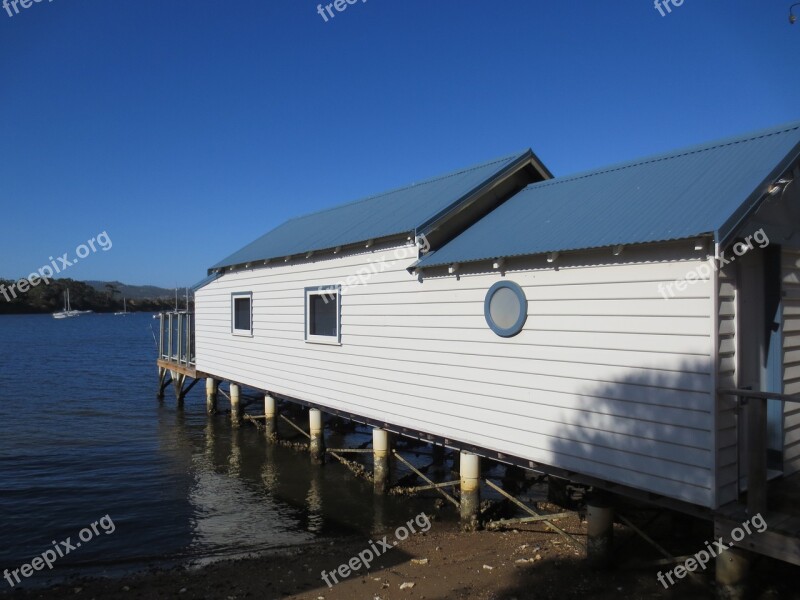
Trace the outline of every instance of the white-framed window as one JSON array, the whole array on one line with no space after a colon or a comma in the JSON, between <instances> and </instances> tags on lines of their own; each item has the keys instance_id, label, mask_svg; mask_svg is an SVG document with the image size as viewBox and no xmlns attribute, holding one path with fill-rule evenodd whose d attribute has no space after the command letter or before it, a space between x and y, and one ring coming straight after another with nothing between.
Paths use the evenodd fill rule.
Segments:
<instances>
[{"instance_id":1,"label":"white-framed window","mask_svg":"<svg viewBox=\"0 0 800 600\"><path fill-rule=\"evenodd\" d=\"M305 341L314 343L341 344L341 287L336 285L305 288Z\"/></svg>"},{"instance_id":2,"label":"white-framed window","mask_svg":"<svg viewBox=\"0 0 800 600\"><path fill-rule=\"evenodd\" d=\"M233 335L248 336L253 336L253 313L252 292L239 292L231 294L231 330Z\"/></svg>"}]
</instances>

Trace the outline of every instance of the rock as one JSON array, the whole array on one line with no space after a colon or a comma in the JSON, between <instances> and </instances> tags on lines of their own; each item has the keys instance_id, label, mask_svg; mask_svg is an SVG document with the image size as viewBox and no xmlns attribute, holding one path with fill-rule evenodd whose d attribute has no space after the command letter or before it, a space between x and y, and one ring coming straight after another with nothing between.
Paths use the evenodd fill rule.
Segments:
<instances>
[{"instance_id":1,"label":"rock","mask_svg":"<svg viewBox=\"0 0 800 600\"><path fill-rule=\"evenodd\" d=\"M484 570L489 570L489 571L493 570L494 567L484 564L483 567Z\"/></svg>"},{"instance_id":2,"label":"rock","mask_svg":"<svg viewBox=\"0 0 800 600\"><path fill-rule=\"evenodd\" d=\"M187 588L181 588L178 593L181 594L183 594L187 592Z\"/></svg>"},{"instance_id":3,"label":"rock","mask_svg":"<svg viewBox=\"0 0 800 600\"><path fill-rule=\"evenodd\" d=\"M416 583L410 582L404 582L399 586L400 590L410 589L414 587Z\"/></svg>"},{"instance_id":4,"label":"rock","mask_svg":"<svg viewBox=\"0 0 800 600\"><path fill-rule=\"evenodd\" d=\"M84 588L78 587L74 588L74 594L79 594L82 590Z\"/></svg>"},{"instance_id":5,"label":"rock","mask_svg":"<svg viewBox=\"0 0 800 600\"><path fill-rule=\"evenodd\" d=\"M417 565L426 565L430 562L429 561L426 557L422 559L413 559L412 558L411 563Z\"/></svg>"}]
</instances>

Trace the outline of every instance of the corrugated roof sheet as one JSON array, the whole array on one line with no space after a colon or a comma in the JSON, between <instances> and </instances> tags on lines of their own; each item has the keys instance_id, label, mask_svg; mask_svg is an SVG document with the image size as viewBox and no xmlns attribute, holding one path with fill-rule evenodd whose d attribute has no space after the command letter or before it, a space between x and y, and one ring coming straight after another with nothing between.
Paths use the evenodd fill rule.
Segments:
<instances>
[{"instance_id":1,"label":"corrugated roof sheet","mask_svg":"<svg viewBox=\"0 0 800 600\"><path fill-rule=\"evenodd\" d=\"M219 278L222 275L218 273L213 273L208 275L204 278L193 285L190 289L195 292L212 282Z\"/></svg>"},{"instance_id":2,"label":"corrugated roof sheet","mask_svg":"<svg viewBox=\"0 0 800 600\"><path fill-rule=\"evenodd\" d=\"M212 267L213 269L316 251L331 249L345 245L414 231L417 227L459 202L516 162L533 155L530 150L518 153L402 188L289 220Z\"/></svg>"},{"instance_id":3,"label":"corrugated roof sheet","mask_svg":"<svg viewBox=\"0 0 800 600\"><path fill-rule=\"evenodd\" d=\"M506 257L680 239L711 233L719 240L727 237L750 207L761 198L768 185L796 160L800 151L800 122L768 130L594 171L532 184L440 249L423 258L417 266L427 267Z\"/></svg>"}]
</instances>

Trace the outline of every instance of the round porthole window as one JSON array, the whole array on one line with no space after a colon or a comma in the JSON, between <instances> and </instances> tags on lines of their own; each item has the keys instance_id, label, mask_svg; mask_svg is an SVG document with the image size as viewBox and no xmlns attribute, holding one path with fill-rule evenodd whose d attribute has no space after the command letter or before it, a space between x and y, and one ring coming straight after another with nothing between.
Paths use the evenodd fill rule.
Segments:
<instances>
[{"instance_id":1,"label":"round porthole window","mask_svg":"<svg viewBox=\"0 0 800 600\"><path fill-rule=\"evenodd\" d=\"M504 337L511 337L517 335L522 329L527 318L527 300L523 290L518 284L508 281L502 281L493 285L489 290L486 296L484 308L485 317L488 325L497 335Z\"/></svg>"}]
</instances>

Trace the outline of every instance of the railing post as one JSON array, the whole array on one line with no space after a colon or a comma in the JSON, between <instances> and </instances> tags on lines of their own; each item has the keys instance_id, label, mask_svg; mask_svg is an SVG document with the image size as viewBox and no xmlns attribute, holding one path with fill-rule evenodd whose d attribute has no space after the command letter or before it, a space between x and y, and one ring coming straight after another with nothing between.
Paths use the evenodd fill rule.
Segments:
<instances>
[{"instance_id":1,"label":"railing post","mask_svg":"<svg viewBox=\"0 0 800 600\"><path fill-rule=\"evenodd\" d=\"M159 358L163 359L165 358L164 351L164 325L165 321L163 312L159 314Z\"/></svg>"},{"instance_id":2,"label":"railing post","mask_svg":"<svg viewBox=\"0 0 800 600\"><path fill-rule=\"evenodd\" d=\"M179 312L177 315L177 344L176 361L179 365L182 361L183 341L183 314Z\"/></svg>"},{"instance_id":3,"label":"railing post","mask_svg":"<svg viewBox=\"0 0 800 600\"><path fill-rule=\"evenodd\" d=\"M194 341L193 337L194 321L194 314L190 312L187 316L187 367L194 364Z\"/></svg>"},{"instance_id":4,"label":"railing post","mask_svg":"<svg viewBox=\"0 0 800 600\"><path fill-rule=\"evenodd\" d=\"M172 361L173 353L173 313L167 313L168 328L168 332L167 336L168 342L168 354L167 359Z\"/></svg>"},{"instance_id":5,"label":"railing post","mask_svg":"<svg viewBox=\"0 0 800 600\"><path fill-rule=\"evenodd\" d=\"M748 488L747 497L748 513L753 516L767 510L767 412L765 400L749 397L745 399L747 403L747 442L748 464Z\"/></svg>"}]
</instances>

